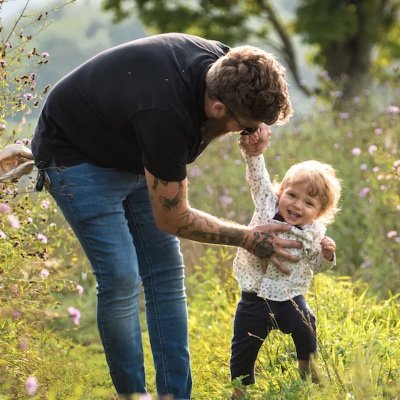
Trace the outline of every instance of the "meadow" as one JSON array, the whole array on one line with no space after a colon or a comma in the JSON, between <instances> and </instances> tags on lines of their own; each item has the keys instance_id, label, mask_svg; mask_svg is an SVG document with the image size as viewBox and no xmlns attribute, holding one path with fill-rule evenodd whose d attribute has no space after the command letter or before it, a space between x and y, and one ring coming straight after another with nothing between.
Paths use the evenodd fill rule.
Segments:
<instances>
[{"instance_id":1,"label":"meadow","mask_svg":"<svg viewBox=\"0 0 400 400\"><path fill-rule=\"evenodd\" d=\"M326 233L337 242L337 266L326 274L317 275L307 298L317 317L318 325L319 356L315 364L321 383L317 385L299 379L291 337L273 331L263 346L256 368L257 383L248 391L247 400L281 400L332 399L345 400L400 399L400 217L400 158L399 154L400 98L400 81L381 76L372 81L369 90L343 103L339 88L323 74L325 91L313 99L309 112L294 117L287 126L274 127L270 148L265 153L266 164L272 177L280 178L292 163L314 158L333 165L344 186L340 212ZM35 171L19 181L0 183L0 400L111 400L116 398L108 372L95 321L96 295L95 282L90 267L70 229L47 192L34 193ZM230 383L229 358L233 316L240 293L231 269L235 248L210 246L182 241L186 268L193 378L193 400L228 400L236 382ZM22 15L10 32L2 31L0 70L0 148L15 141L29 145L35 121L29 120L32 109L39 107L50 86L38 79L40 70L49 60L49 53L30 46L32 38L48 25L46 12L32 19ZM253 212L253 205L245 178L245 165L237 145L237 134L213 142L196 163L188 167L190 205L224 218L247 225ZM155 399L154 375L144 315L143 328L149 391Z\"/></svg>"},{"instance_id":2,"label":"meadow","mask_svg":"<svg viewBox=\"0 0 400 400\"><path fill-rule=\"evenodd\" d=\"M320 386L302 380L298 377L294 349L290 337L274 331L264 345L257 364L257 383L249 390L248 399L400 399L400 337L399 188L400 163L398 152L399 99L388 95L388 101L369 106L359 98L344 111L336 111L322 102L316 102L312 115L294 118L288 126L274 129L270 147L264 155L272 177L279 177L291 163L313 157L332 164L343 181L344 189L341 212L327 233L337 241L337 266L327 274L318 275L307 298L318 318L319 356L316 365L321 382ZM0 192L0 286L0 399L75 399L89 400L114 399L114 393L97 333L95 319L95 283L88 264L71 232L48 193L32 193L33 175L16 182L2 184ZM193 399L229 399L232 387L229 377L229 354L234 310L240 295L231 267L235 252L234 248L209 246L183 241L182 246L186 261L193 377L194 381ZM244 177L245 167L236 143L237 137L230 136L213 144L189 170L190 186L189 195L193 206L241 223L248 223L254 207ZM143 327L149 392L154 395L154 376L144 318Z\"/></svg>"}]
</instances>

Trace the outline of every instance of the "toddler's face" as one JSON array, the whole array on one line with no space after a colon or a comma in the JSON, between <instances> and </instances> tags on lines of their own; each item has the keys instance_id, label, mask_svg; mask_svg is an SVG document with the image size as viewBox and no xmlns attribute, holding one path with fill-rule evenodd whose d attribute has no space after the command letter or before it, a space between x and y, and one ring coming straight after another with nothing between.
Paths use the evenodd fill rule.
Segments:
<instances>
[{"instance_id":1,"label":"toddler's face","mask_svg":"<svg viewBox=\"0 0 400 400\"><path fill-rule=\"evenodd\" d=\"M293 184L286 187L281 193L279 197L278 209L283 218L288 224L301 226L309 224L320 216L322 210L322 206L318 197L313 197L308 194L306 187L302 184Z\"/></svg>"}]
</instances>

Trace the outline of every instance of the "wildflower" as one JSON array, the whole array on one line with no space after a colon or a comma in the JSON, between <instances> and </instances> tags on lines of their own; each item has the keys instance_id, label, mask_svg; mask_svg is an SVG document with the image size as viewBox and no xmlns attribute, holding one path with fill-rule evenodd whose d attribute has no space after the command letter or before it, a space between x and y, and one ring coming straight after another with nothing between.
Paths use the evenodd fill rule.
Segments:
<instances>
[{"instance_id":1,"label":"wildflower","mask_svg":"<svg viewBox=\"0 0 400 400\"><path fill-rule=\"evenodd\" d=\"M361 153L361 149L359 148L353 148L351 152L354 156L359 156Z\"/></svg>"},{"instance_id":2,"label":"wildflower","mask_svg":"<svg viewBox=\"0 0 400 400\"><path fill-rule=\"evenodd\" d=\"M77 290L79 295L82 295L84 291L84 289L81 285L77 284L76 287Z\"/></svg>"},{"instance_id":3,"label":"wildflower","mask_svg":"<svg viewBox=\"0 0 400 400\"><path fill-rule=\"evenodd\" d=\"M18 347L20 350L27 351L29 350L29 340L26 338L20 338L18 342Z\"/></svg>"},{"instance_id":4,"label":"wildflower","mask_svg":"<svg viewBox=\"0 0 400 400\"><path fill-rule=\"evenodd\" d=\"M71 306L71 307L68 308L68 312L71 318L71 319L75 325L79 325L80 323L80 319L81 315L79 310L76 308Z\"/></svg>"},{"instance_id":5,"label":"wildflower","mask_svg":"<svg viewBox=\"0 0 400 400\"><path fill-rule=\"evenodd\" d=\"M19 229L20 227L20 223L18 219L15 215L11 214L8 215L8 220L13 229Z\"/></svg>"},{"instance_id":6,"label":"wildflower","mask_svg":"<svg viewBox=\"0 0 400 400\"><path fill-rule=\"evenodd\" d=\"M50 204L50 201L48 200L42 200L41 205L42 208L44 209L48 209Z\"/></svg>"},{"instance_id":7,"label":"wildflower","mask_svg":"<svg viewBox=\"0 0 400 400\"><path fill-rule=\"evenodd\" d=\"M366 163L362 163L360 166L360 170L364 171L367 170L368 167Z\"/></svg>"},{"instance_id":8,"label":"wildflower","mask_svg":"<svg viewBox=\"0 0 400 400\"><path fill-rule=\"evenodd\" d=\"M220 198L220 202L223 208L225 208L230 204L234 201L233 200L232 197L231 197L227 195L222 195Z\"/></svg>"},{"instance_id":9,"label":"wildflower","mask_svg":"<svg viewBox=\"0 0 400 400\"><path fill-rule=\"evenodd\" d=\"M372 171L375 173L379 172L380 170L381 169L377 166L373 167Z\"/></svg>"},{"instance_id":10,"label":"wildflower","mask_svg":"<svg viewBox=\"0 0 400 400\"><path fill-rule=\"evenodd\" d=\"M339 113L339 118L342 119L348 119L350 115L349 114L349 113L348 113L343 112Z\"/></svg>"},{"instance_id":11,"label":"wildflower","mask_svg":"<svg viewBox=\"0 0 400 400\"><path fill-rule=\"evenodd\" d=\"M372 154L377 151L377 146L375 145L371 145L370 147L369 145L368 152L370 154Z\"/></svg>"},{"instance_id":12,"label":"wildflower","mask_svg":"<svg viewBox=\"0 0 400 400\"><path fill-rule=\"evenodd\" d=\"M45 269L42 269L40 273L41 277L45 279L46 278L50 275L49 271L48 270L44 268Z\"/></svg>"},{"instance_id":13,"label":"wildflower","mask_svg":"<svg viewBox=\"0 0 400 400\"><path fill-rule=\"evenodd\" d=\"M0 239L5 239L7 236L4 232L0 230Z\"/></svg>"},{"instance_id":14,"label":"wildflower","mask_svg":"<svg viewBox=\"0 0 400 400\"><path fill-rule=\"evenodd\" d=\"M11 210L10 206L6 203L0 203L0 213L9 214Z\"/></svg>"},{"instance_id":15,"label":"wildflower","mask_svg":"<svg viewBox=\"0 0 400 400\"><path fill-rule=\"evenodd\" d=\"M387 112L390 114L399 114L400 112L400 108L396 106L392 105L391 105L387 108Z\"/></svg>"},{"instance_id":16,"label":"wildflower","mask_svg":"<svg viewBox=\"0 0 400 400\"><path fill-rule=\"evenodd\" d=\"M374 131L376 135L381 135L383 132L384 131L380 128L376 128Z\"/></svg>"},{"instance_id":17,"label":"wildflower","mask_svg":"<svg viewBox=\"0 0 400 400\"><path fill-rule=\"evenodd\" d=\"M6 129L6 125L3 123L1 123L0 126L0 131L4 131Z\"/></svg>"},{"instance_id":18,"label":"wildflower","mask_svg":"<svg viewBox=\"0 0 400 400\"><path fill-rule=\"evenodd\" d=\"M139 396L139 400L152 400L152 399L151 395L147 394L142 394Z\"/></svg>"},{"instance_id":19,"label":"wildflower","mask_svg":"<svg viewBox=\"0 0 400 400\"><path fill-rule=\"evenodd\" d=\"M359 194L358 194L360 198L364 198L367 197L367 196L370 191L371 190L367 187L362 188L359 192Z\"/></svg>"},{"instance_id":20,"label":"wildflower","mask_svg":"<svg viewBox=\"0 0 400 400\"><path fill-rule=\"evenodd\" d=\"M28 93L24 94L24 96L25 100L29 101L32 100L33 96L32 93Z\"/></svg>"},{"instance_id":21,"label":"wildflower","mask_svg":"<svg viewBox=\"0 0 400 400\"><path fill-rule=\"evenodd\" d=\"M190 177L198 177L202 175L202 173L201 168L197 166L193 166L190 171Z\"/></svg>"},{"instance_id":22,"label":"wildflower","mask_svg":"<svg viewBox=\"0 0 400 400\"><path fill-rule=\"evenodd\" d=\"M44 244L47 244L48 240L46 236L40 233L38 234L37 235L37 239Z\"/></svg>"},{"instance_id":23,"label":"wildflower","mask_svg":"<svg viewBox=\"0 0 400 400\"><path fill-rule=\"evenodd\" d=\"M397 235L397 231L391 230L393 231L389 231L387 234L387 237L390 238L396 237Z\"/></svg>"},{"instance_id":24,"label":"wildflower","mask_svg":"<svg viewBox=\"0 0 400 400\"><path fill-rule=\"evenodd\" d=\"M45 58L49 57L49 53L48 52L44 52L40 55L44 58Z\"/></svg>"},{"instance_id":25,"label":"wildflower","mask_svg":"<svg viewBox=\"0 0 400 400\"><path fill-rule=\"evenodd\" d=\"M25 388L26 392L29 396L32 396L36 394L38 387L38 383L37 379L33 376L29 376L26 380L25 384Z\"/></svg>"}]
</instances>

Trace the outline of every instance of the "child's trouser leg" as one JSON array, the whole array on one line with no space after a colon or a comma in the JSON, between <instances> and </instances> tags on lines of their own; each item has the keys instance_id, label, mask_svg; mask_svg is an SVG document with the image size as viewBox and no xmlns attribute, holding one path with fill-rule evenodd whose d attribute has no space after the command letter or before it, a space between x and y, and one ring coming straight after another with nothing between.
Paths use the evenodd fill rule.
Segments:
<instances>
[{"instance_id":1,"label":"child's trouser leg","mask_svg":"<svg viewBox=\"0 0 400 400\"><path fill-rule=\"evenodd\" d=\"M271 328L269 324L267 301L257 297L256 293L243 292L242 297L237 307L234 322L234 334L231 346L231 357L230 364L232 380L239 377L243 377L242 382L243 385L248 385L255 382L254 371L254 367L257 356L262 344Z\"/></svg>"}]
</instances>

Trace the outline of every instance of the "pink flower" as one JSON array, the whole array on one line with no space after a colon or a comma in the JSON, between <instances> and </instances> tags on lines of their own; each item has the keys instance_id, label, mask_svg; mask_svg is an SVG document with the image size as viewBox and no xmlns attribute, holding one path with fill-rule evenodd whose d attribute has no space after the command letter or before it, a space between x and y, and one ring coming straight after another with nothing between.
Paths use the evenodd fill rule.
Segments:
<instances>
[{"instance_id":1,"label":"pink flower","mask_svg":"<svg viewBox=\"0 0 400 400\"><path fill-rule=\"evenodd\" d=\"M0 230L0 239L5 239L7 236L4 232Z\"/></svg>"},{"instance_id":2,"label":"pink flower","mask_svg":"<svg viewBox=\"0 0 400 400\"><path fill-rule=\"evenodd\" d=\"M29 376L26 380L25 384L25 388L26 392L29 396L31 396L35 395L38 389L38 383L37 379L33 376Z\"/></svg>"},{"instance_id":3,"label":"pink flower","mask_svg":"<svg viewBox=\"0 0 400 400\"><path fill-rule=\"evenodd\" d=\"M224 195L220 197L220 202L223 207L224 208L225 208L230 204L234 201L233 200L232 197L231 197L227 195Z\"/></svg>"},{"instance_id":4,"label":"pink flower","mask_svg":"<svg viewBox=\"0 0 400 400\"><path fill-rule=\"evenodd\" d=\"M84 289L81 285L77 284L76 287L77 290L79 295L82 295L84 291Z\"/></svg>"},{"instance_id":5,"label":"pink flower","mask_svg":"<svg viewBox=\"0 0 400 400\"><path fill-rule=\"evenodd\" d=\"M377 147L376 145L373 145L369 146L368 150L369 154L372 154L377 151Z\"/></svg>"},{"instance_id":6,"label":"pink flower","mask_svg":"<svg viewBox=\"0 0 400 400\"><path fill-rule=\"evenodd\" d=\"M375 132L376 135L381 135L383 132L384 131L380 128L376 128L374 132Z\"/></svg>"},{"instance_id":7,"label":"pink flower","mask_svg":"<svg viewBox=\"0 0 400 400\"><path fill-rule=\"evenodd\" d=\"M41 205L42 208L44 209L48 209L50 204L50 201L48 200L42 200Z\"/></svg>"},{"instance_id":8,"label":"pink flower","mask_svg":"<svg viewBox=\"0 0 400 400\"><path fill-rule=\"evenodd\" d=\"M26 93L25 95L24 93L24 98L28 101L32 100L33 96L31 93Z\"/></svg>"},{"instance_id":9,"label":"pink flower","mask_svg":"<svg viewBox=\"0 0 400 400\"><path fill-rule=\"evenodd\" d=\"M367 196L370 191L371 190L367 187L362 188L359 192L359 194L358 194L360 198L364 198L367 197Z\"/></svg>"},{"instance_id":10,"label":"pink flower","mask_svg":"<svg viewBox=\"0 0 400 400\"><path fill-rule=\"evenodd\" d=\"M152 399L151 395L147 394L142 394L139 396L139 400L152 400Z\"/></svg>"},{"instance_id":11,"label":"pink flower","mask_svg":"<svg viewBox=\"0 0 400 400\"><path fill-rule=\"evenodd\" d=\"M397 231L391 230L393 231L389 231L387 234L388 239L389 238L393 238L393 237L397 236Z\"/></svg>"},{"instance_id":12,"label":"pink flower","mask_svg":"<svg viewBox=\"0 0 400 400\"><path fill-rule=\"evenodd\" d=\"M44 52L40 55L44 58L45 58L49 57L49 53L48 52Z\"/></svg>"},{"instance_id":13,"label":"pink flower","mask_svg":"<svg viewBox=\"0 0 400 400\"><path fill-rule=\"evenodd\" d=\"M19 229L20 227L20 223L18 219L15 215L11 214L8 215L8 220L13 229Z\"/></svg>"},{"instance_id":14,"label":"pink flower","mask_svg":"<svg viewBox=\"0 0 400 400\"><path fill-rule=\"evenodd\" d=\"M80 319L81 315L79 310L76 308L71 306L71 307L68 308L68 312L71 318L71 319L75 325L79 325L80 323Z\"/></svg>"},{"instance_id":15,"label":"pink flower","mask_svg":"<svg viewBox=\"0 0 400 400\"><path fill-rule=\"evenodd\" d=\"M400 108L396 106L392 105L387 108L387 112L390 114L399 114L400 112Z\"/></svg>"},{"instance_id":16,"label":"pink flower","mask_svg":"<svg viewBox=\"0 0 400 400\"><path fill-rule=\"evenodd\" d=\"M366 163L362 163L360 166L360 170L364 171L367 170L368 167Z\"/></svg>"},{"instance_id":17,"label":"pink flower","mask_svg":"<svg viewBox=\"0 0 400 400\"><path fill-rule=\"evenodd\" d=\"M2 213L7 214L11 212L11 210L10 206L6 203L0 203L0 213Z\"/></svg>"},{"instance_id":18,"label":"pink flower","mask_svg":"<svg viewBox=\"0 0 400 400\"><path fill-rule=\"evenodd\" d=\"M354 156L359 156L361 153L361 149L359 148L353 148L351 152Z\"/></svg>"},{"instance_id":19,"label":"pink flower","mask_svg":"<svg viewBox=\"0 0 400 400\"><path fill-rule=\"evenodd\" d=\"M50 275L50 272L46 269L42 269L40 273L41 277L45 279L46 278Z\"/></svg>"},{"instance_id":20,"label":"pink flower","mask_svg":"<svg viewBox=\"0 0 400 400\"><path fill-rule=\"evenodd\" d=\"M44 244L47 244L48 240L46 236L40 233L38 234L37 235L37 239Z\"/></svg>"}]
</instances>

